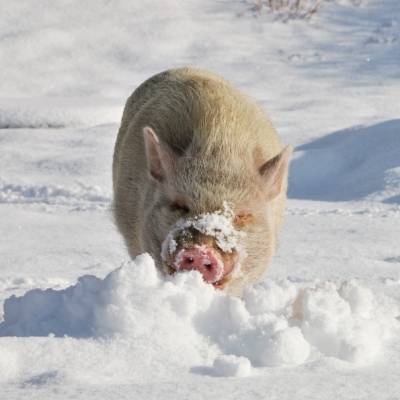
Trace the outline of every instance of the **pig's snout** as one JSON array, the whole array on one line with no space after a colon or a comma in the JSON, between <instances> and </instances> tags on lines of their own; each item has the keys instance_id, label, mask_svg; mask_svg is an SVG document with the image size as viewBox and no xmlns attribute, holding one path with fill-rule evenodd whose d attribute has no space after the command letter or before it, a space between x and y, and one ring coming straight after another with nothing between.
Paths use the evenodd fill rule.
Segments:
<instances>
[{"instance_id":1,"label":"pig's snout","mask_svg":"<svg viewBox=\"0 0 400 400\"><path fill-rule=\"evenodd\" d=\"M177 271L183 271L196 270L200 272L207 283L216 283L224 276L224 268L222 260L217 255L214 249L196 246L189 248L181 249L176 256L174 266Z\"/></svg>"}]
</instances>

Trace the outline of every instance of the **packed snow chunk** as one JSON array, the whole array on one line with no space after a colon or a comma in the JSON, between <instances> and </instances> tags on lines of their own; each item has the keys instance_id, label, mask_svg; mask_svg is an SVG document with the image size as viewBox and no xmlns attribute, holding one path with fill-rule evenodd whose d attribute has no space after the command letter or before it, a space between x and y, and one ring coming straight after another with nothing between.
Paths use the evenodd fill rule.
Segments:
<instances>
[{"instance_id":1,"label":"packed snow chunk","mask_svg":"<svg viewBox=\"0 0 400 400\"><path fill-rule=\"evenodd\" d=\"M226 377L245 377L250 375L251 371L251 366L250 362L247 358L243 357L237 357L233 355L221 355L214 360L213 367L214 374L217 376Z\"/></svg>"}]
</instances>

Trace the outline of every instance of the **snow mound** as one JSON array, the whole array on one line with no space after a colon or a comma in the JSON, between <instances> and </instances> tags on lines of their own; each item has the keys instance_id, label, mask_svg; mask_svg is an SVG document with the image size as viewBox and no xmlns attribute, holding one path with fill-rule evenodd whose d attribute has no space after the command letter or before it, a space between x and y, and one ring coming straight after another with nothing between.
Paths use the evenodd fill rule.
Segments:
<instances>
[{"instance_id":1,"label":"snow mound","mask_svg":"<svg viewBox=\"0 0 400 400\"><path fill-rule=\"evenodd\" d=\"M76 104L81 99L77 98L70 98L67 100L60 98L37 98L25 99L17 101L11 98L0 98L0 129L21 128L60 128L68 126L85 126L96 125L119 121L121 113L121 104L116 105L109 101L97 102L94 107L89 100L87 104L83 104L77 109Z\"/></svg>"},{"instance_id":2,"label":"snow mound","mask_svg":"<svg viewBox=\"0 0 400 400\"><path fill-rule=\"evenodd\" d=\"M96 186L89 186L81 184L77 184L73 187L69 189L59 185L43 185L21 184L9 183L5 182L0 179L0 203L9 203L18 204L37 203L80 206L90 204L96 207L103 208L109 205L110 201L110 197L105 196L100 188Z\"/></svg>"},{"instance_id":3,"label":"snow mound","mask_svg":"<svg viewBox=\"0 0 400 400\"><path fill-rule=\"evenodd\" d=\"M392 203L400 203L400 120L391 120L368 127L360 127L334 133L297 148L290 169L289 197L305 199L333 201L368 200L381 201Z\"/></svg>"},{"instance_id":4,"label":"snow mound","mask_svg":"<svg viewBox=\"0 0 400 400\"><path fill-rule=\"evenodd\" d=\"M140 368L142 375L155 364L173 370L188 370L197 365L210 366L214 376L245 376L250 374L252 367L296 366L315 359L327 356L357 364L371 363L379 353L383 344L398 327L398 308L385 298L380 299L355 281L341 283L327 282L312 282L268 281L248 288L243 299L230 297L204 283L199 272L180 273L166 279L159 276L151 256L144 254L109 273L103 280L93 276L82 276L75 285L63 290L31 290L21 297L12 296L4 302L4 321L0 323L0 336L69 336L75 338L88 338L87 342L65 337L67 350L57 346L58 351L70 353L69 346L78 346L94 364L98 357L117 357L116 363L124 364L118 368ZM56 370L63 357L59 355L50 360ZM48 343L40 349L44 352L52 345Z\"/></svg>"}]
</instances>

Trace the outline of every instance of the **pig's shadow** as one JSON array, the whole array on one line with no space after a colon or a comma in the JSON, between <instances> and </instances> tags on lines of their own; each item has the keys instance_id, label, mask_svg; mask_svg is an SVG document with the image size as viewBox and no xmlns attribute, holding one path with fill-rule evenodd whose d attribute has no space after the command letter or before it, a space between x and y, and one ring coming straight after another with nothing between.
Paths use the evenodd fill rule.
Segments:
<instances>
[{"instance_id":1,"label":"pig's shadow","mask_svg":"<svg viewBox=\"0 0 400 400\"><path fill-rule=\"evenodd\" d=\"M383 191L388 185L397 192L389 191L383 202L400 204L400 193L396 190L400 188L400 172L392 169L400 167L400 119L382 122L368 127L356 127L336 132L296 148L290 168L288 197L292 198L328 201L342 201L361 200L376 192Z\"/></svg>"}]
</instances>

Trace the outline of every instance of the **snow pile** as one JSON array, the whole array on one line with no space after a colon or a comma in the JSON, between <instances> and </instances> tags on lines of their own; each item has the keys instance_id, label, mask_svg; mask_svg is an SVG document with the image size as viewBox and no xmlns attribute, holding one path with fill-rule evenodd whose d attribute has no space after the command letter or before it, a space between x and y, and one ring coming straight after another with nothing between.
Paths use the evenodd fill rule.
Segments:
<instances>
[{"instance_id":1,"label":"snow pile","mask_svg":"<svg viewBox=\"0 0 400 400\"><path fill-rule=\"evenodd\" d=\"M359 127L333 133L301 146L296 149L289 176L289 197L330 201L370 200L391 203L400 203L400 120L396 119L367 127Z\"/></svg>"},{"instance_id":2,"label":"snow pile","mask_svg":"<svg viewBox=\"0 0 400 400\"><path fill-rule=\"evenodd\" d=\"M295 366L320 357L328 356L358 364L371 363L386 339L390 338L399 323L396 318L400 311L385 299L379 300L367 289L354 282L296 283L288 281L270 281L248 288L243 299L230 297L204 283L199 272L179 273L167 279L160 277L150 256L144 254L101 279L91 276L81 276L77 284L64 290L31 290L21 297L12 296L4 302L4 320L0 325L0 336L71 336L77 338L90 338L88 342L78 341L88 352L87 358L93 357L92 351L108 354L110 346L115 350L110 357L118 357L124 352L123 360L133 368L140 368L143 375L156 364L165 369L187 370L201 364L206 366L212 376L244 376L251 373L251 367L264 367ZM59 363L58 356L50 362ZM69 339L68 346L77 339Z\"/></svg>"}]
</instances>

